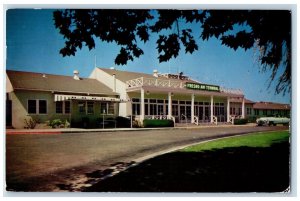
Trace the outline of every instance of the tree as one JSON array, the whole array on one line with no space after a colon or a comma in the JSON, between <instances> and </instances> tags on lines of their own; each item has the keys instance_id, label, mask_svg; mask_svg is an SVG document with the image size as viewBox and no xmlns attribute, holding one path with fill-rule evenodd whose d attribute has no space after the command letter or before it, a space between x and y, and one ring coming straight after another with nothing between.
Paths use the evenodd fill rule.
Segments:
<instances>
[{"instance_id":1,"label":"tree","mask_svg":"<svg viewBox=\"0 0 300 201\"><path fill-rule=\"evenodd\" d=\"M139 58L144 52L139 46L139 41L146 43L149 39L150 34L158 34L157 46L159 62L164 62L177 57L181 48L184 48L185 52L191 54L199 48L194 37L192 29L180 27L180 22L187 23L195 23L199 24L199 29L202 30L200 38L206 40L215 37L221 40L222 44L235 50L239 48L247 50L254 47L259 49L259 60L263 71L271 70L270 84L274 80L281 65L285 68L284 72L280 75L276 87L276 93L286 92L291 90L291 12L287 10L180 10L136 10L82 9L69 9L67 10L58 10L53 13L55 26L65 38L65 46L59 52L64 56L75 55L76 51L84 45L91 49L95 48L95 39L99 39L106 42L114 42L121 47L119 53L114 60L117 65L125 65L129 60L133 61L135 58ZM176 30L168 34L163 34L163 30Z\"/></svg>"}]
</instances>

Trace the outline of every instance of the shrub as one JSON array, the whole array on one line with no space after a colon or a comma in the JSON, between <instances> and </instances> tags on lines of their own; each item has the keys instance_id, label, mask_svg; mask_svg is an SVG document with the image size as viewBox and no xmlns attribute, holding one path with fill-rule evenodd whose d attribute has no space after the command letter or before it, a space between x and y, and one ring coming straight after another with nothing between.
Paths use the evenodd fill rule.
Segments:
<instances>
[{"instance_id":1,"label":"shrub","mask_svg":"<svg viewBox=\"0 0 300 201\"><path fill-rule=\"evenodd\" d=\"M70 128L70 122L69 124L68 120L65 120L64 124L64 128Z\"/></svg>"},{"instance_id":2,"label":"shrub","mask_svg":"<svg viewBox=\"0 0 300 201\"><path fill-rule=\"evenodd\" d=\"M116 122L118 128L129 128L131 123L130 120L130 118L122 117L123 116L119 116L115 118Z\"/></svg>"},{"instance_id":3,"label":"shrub","mask_svg":"<svg viewBox=\"0 0 300 201\"><path fill-rule=\"evenodd\" d=\"M39 122L40 124L40 120L39 119L35 119L31 118L27 119L26 118L24 119L25 123L26 126L23 128L30 129L34 129Z\"/></svg>"},{"instance_id":4,"label":"shrub","mask_svg":"<svg viewBox=\"0 0 300 201\"><path fill-rule=\"evenodd\" d=\"M90 119L87 117L83 117L81 122L82 124L82 128L89 128L90 124L89 126L90 122Z\"/></svg>"},{"instance_id":5,"label":"shrub","mask_svg":"<svg viewBox=\"0 0 300 201\"><path fill-rule=\"evenodd\" d=\"M248 116L247 118L249 123L256 123L256 118L257 120L256 116Z\"/></svg>"},{"instance_id":6,"label":"shrub","mask_svg":"<svg viewBox=\"0 0 300 201\"><path fill-rule=\"evenodd\" d=\"M67 119L63 121L64 120L57 119L53 119L55 120L52 120L48 122L48 126L52 127L53 128L69 128L70 126L70 124Z\"/></svg>"},{"instance_id":7,"label":"shrub","mask_svg":"<svg viewBox=\"0 0 300 201\"><path fill-rule=\"evenodd\" d=\"M240 125L247 124L248 123L248 119L234 119L234 125Z\"/></svg>"},{"instance_id":8,"label":"shrub","mask_svg":"<svg viewBox=\"0 0 300 201\"><path fill-rule=\"evenodd\" d=\"M144 127L148 128L159 127L174 127L174 124L173 120L169 120L165 119L164 120L154 119L145 119L143 122Z\"/></svg>"},{"instance_id":9,"label":"shrub","mask_svg":"<svg viewBox=\"0 0 300 201\"><path fill-rule=\"evenodd\" d=\"M51 126L53 128L58 128L64 123L59 119L55 119L51 121L50 120L49 126Z\"/></svg>"}]
</instances>

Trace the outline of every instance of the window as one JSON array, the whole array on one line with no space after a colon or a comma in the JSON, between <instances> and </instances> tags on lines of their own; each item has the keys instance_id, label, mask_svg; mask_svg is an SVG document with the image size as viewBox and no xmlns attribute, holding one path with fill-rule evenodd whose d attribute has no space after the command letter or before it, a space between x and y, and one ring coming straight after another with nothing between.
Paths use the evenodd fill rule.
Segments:
<instances>
[{"instance_id":1,"label":"window","mask_svg":"<svg viewBox=\"0 0 300 201\"><path fill-rule=\"evenodd\" d=\"M47 101L45 100L39 100L39 114L47 114Z\"/></svg>"},{"instance_id":2,"label":"window","mask_svg":"<svg viewBox=\"0 0 300 201\"><path fill-rule=\"evenodd\" d=\"M79 102L78 105L79 113L85 113L85 102Z\"/></svg>"},{"instance_id":3,"label":"window","mask_svg":"<svg viewBox=\"0 0 300 201\"><path fill-rule=\"evenodd\" d=\"M109 103L105 102L102 102L100 105L100 113L103 114L114 114L114 103L110 102ZM135 105L134 103L133 105Z\"/></svg>"},{"instance_id":4,"label":"window","mask_svg":"<svg viewBox=\"0 0 300 201\"><path fill-rule=\"evenodd\" d=\"M36 114L37 112L36 100L28 100L28 113L31 114Z\"/></svg>"},{"instance_id":5,"label":"window","mask_svg":"<svg viewBox=\"0 0 300 201\"><path fill-rule=\"evenodd\" d=\"M150 115L157 115L157 105L155 104L150 104Z\"/></svg>"},{"instance_id":6,"label":"window","mask_svg":"<svg viewBox=\"0 0 300 201\"><path fill-rule=\"evenodd\" d=\"M265 108L263 111L263 115L267 115L267 110Z\"/></svg>"},{"instance_id":7,"label":"window","mask_svg":"<svg viewBox=\"0 0 300 201\"><path fill-rule=\"evenodd\" d=\"M136 104L132 104L132 115L140 115L140 104L138 103L134 103Z\"/></svg>"},{"instance_id":8,"label":"window","mask_svg":"<svg viewBox=\"0 0 300 201\"><path fill-rule=\"evenodd\" d=\"M172 115L174 116L178 116L178 105L172 105Z\"/></svg>"},{"instance_id":9,"label":"window","mask_svg":"<svg viewBox=\"0 0 300 201\"><path fill-rule=\"evenodd\" d=\"M251 115L252 111L251 113L251 108L247 108L247 115Z\"/></svg>"},{"instance_id":10,"label":"window","mask_svg":"<svg viewBox=\"0 0 300 201\"><path fill-rule=\"evenodd\" d=\"M259 115L259 110L258 109L254 109L254 111L255 115Z\"/></svg>"},{"instance_id":11,"label":"window","mask_svg":"<svg viewBox=\"0 0 300 201\"><path fill-rule=\"evenodd\" d=\"M59 101L57 101L56 104L56 113L58 114L62 114L63 112L63 102Z\"/></svg>"},{"instance_id":12,"label":"window","mask_svg":"<svg viewBox=\"0 0 300 201\"><path fill-rule=\"evenodd\" d=\"M110 102L109 104L108 102L108 114L114 114L114 103Z\"/></svg>"},{"instance_id":13,"label":"window","mask_svg":"<svg viewBox=\"0 0 300 201\"><path fill-rule=\"evenodd\" d=\"M238 115L242 115L242 108L239 107L238 110Z\"/></svg>"},{"instance_id":14,"label":"window","mask_svg":"<svg viewBox=\"0 0 300 201\"><path fill-rule=\"evenodd\" d=\"M103 103L103 101L100 105L100 113L102 114L106 114L107 112L107 103Z\"/></svg>"},{"instance_id":15,"label":"window","mask_svg":"<svg viewBox=\"0 0 300 201\"><path fill-rule=\"evenodd\" d=\"M145 115L150 115L149 112L149 104L145 104L145 109L144 107L145 111Z\"/></svg>"},{"instance_id":16,"label":"window","mask_svg":"<svg viewBox=\"0 0 300 201\"><path fill-rule=\"evenodd\" d=\"M136 98L132 98L132 102L140 102L140 99Z\"/></svg>"},{"instance_id":17,"label":"window","mask_svg":"<svg viewBox=\"0 0 300 201\"><path fill-rule=\"evenodd\" d=\"M29 114L47 114L47 101L45 100L28 100L28 107L27 109Z\"/></svg>"},{"instance_id":18,"label":"window","mask_svg":"<svg viewBox=\"0 0 300 201\"><path fill-rule=\"evenodd\" d=\"M89 114L93 114L94 112L94 102L87 102L87 113Z\"/></svg>"},{"instance_id":19,"label":"window","mask_svg":"<svg viewBox=\"0 0 300 201\"><path fill-rule=\"evenodd\" d=\"M70 101L66 101L62 102L63 101L57 101L56 104L56 113L59 114L69 114L70 112Z\"/></svg>"},{"instance_id":20,"label":"window","mask_svg":"<svg viewBox=\"0 0 300 201\"><path fill-rule=\"evenodd\" d=\"M169 114L168 111L168 105L164 105L165 111L164 115L168 115Z\"/></svg>"},{"instance_id":21,"label":"window","mask_svg":"<svg viewBox=\"0 0 300 201\"><path fill-rule=\"evenodd\" d=\"M65 114L69 114L71 110L70 103L70 101L66 101L64 102L65 106Z\"/></svg>"},{"instance_id":22,"label":"window","mask_svg":"<svg viewBox=\"0 0 300 201\"><path fill-rule=\"evenodd\" d=\"M163 115L164 113L163 109L163 105L158 105L158 115Z\"/></svg>"},{"instance_id":23,"label":"window","mask_svg":"<svg viewBox=\"0 0 300 201\"><path fill-rule=\"evenodd\" d=\"M189 119L191 116L191 107L190 106L186 106L186 115Z\"/></svg>"}]
</instances>

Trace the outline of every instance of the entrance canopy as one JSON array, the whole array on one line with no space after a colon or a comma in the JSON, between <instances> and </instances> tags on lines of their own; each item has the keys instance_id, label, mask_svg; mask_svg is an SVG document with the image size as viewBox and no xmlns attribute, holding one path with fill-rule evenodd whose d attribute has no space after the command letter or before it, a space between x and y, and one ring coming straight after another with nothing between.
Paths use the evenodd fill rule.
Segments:
<instances>
[{"instance_id":1,"label":"entrance canopy","mask_svg":"<svg viewBox=\"0 0 300 201\"><path fill-rule=\"evenodd\" d=\"M78 95L62 94L56 94L54 95L54 99L55 103L57 101L76 100L88 100L97 101L114 102L123 102L125 101L118 98L108 97L89 96Z\"/></svg>"}]
</instances>

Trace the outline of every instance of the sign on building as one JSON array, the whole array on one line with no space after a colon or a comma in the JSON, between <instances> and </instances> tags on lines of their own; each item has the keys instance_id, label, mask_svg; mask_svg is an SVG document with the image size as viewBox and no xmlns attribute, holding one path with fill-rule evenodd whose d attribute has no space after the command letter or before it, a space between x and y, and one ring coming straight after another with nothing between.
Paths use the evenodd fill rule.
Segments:
<instances>
[{"instance_id":1,"label":"sign on building","mask_svg":"<svg viewBox=\"0 0 300 201\"><path fill-rule=\"evenodd\" d=\"M201 90L210 91L220 92L220 87L215 85L202 84L198 83L186 83L186 85L185 85L187 89L197 90Z\"/></svg>"}]
</instances>

